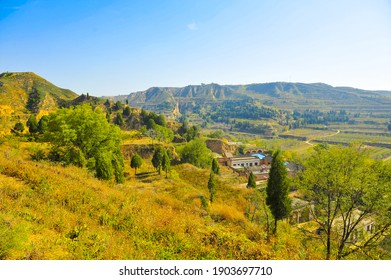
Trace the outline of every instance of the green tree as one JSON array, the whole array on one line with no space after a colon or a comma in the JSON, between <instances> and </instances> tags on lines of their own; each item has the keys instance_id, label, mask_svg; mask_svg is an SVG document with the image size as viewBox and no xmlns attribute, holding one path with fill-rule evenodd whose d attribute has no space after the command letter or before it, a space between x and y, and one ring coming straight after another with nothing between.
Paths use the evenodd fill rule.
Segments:
<instances>
[{"instance_id":1,"label":"green tree","mask_svg":"<svg viewBox=\"0 0 391 280\"><path fill-rule=\"evenodd\" d=\"M256 183L255 178L253 172L250 172L249 178L248 179L247 188L256 188Z\"/></svg>"},{"instance_id":2,"label":"green tree","mask_svg":"<svg viewBox=\"0 0 391 280\"><path fill-rule=\"evenodd\" d=\"M210 175L208 182L208 186L209 194L210 199L209 199L211 203L213 203L216 192L216 186L217 184L215 176L213 172L211 172Z\"/></svg>"},{"instance_id":3,"label":"green tree","mask_svg":"<svg viewBox=\"0 0 391 280\"><path fill-rule=\"evenodd\" d=\"M123 111L123 116L128 117L131 115L131 110L129 106L126 106Z\"/></svg>"},{"instance_id":4,"label":"green tree","mask_svg":"<svg viewBox=\"0 0 391 280\"><path fill-rule=\"evenodd\" d=\"M44 115L46 116L42 116L38 123L38 132L42 134L43 133L47 130L49 120L48 116Z\"/></svg>"},{"instance_id":5,"label":"green tree","mask_svg":"<svg viewBox=\"0 0 391 280\"><path fill-rule=\"evenodd\" d=\"M123 108L123 104L119 101L117 101L114 105L113 107L114 111L118 111L122 109Z\"/></svg>"},{"instance_id":6,"label":"green tree","mask_svg":"<svg viewBox=\"0 0 391 280\"><path fill-rule=\"evenodd\" d=\"M163 159L165 151L163 147L159 146L156 147L158 148L156 148L152 158L152 163L155 169L158 171L159 175L161 174L161 170L163 162Z\"/></svg>"},{"instance_id":7,"label":"green tree","mask_svg":"<svg viewBox=\"0 0 391 280\"><path fill-rule=\"evenodd\" d=\"M137 168L140 168L142 165L142 158L136 153L131 159L130 164L131 168L134 168L135 170L135 176L137 173Z\"/></svg>"},{"instance_id":8,"label":"green tree","mask_svg":"<svg viewBox=\"0 0 391 280\"><path fill-rule=\"evenodd\" d=\"M214 157L212 161L212 165L211 169L214 174L219 175L220 173L220 169L219 164L215 158Z\"/></svg>"},{"instance_id":9,"label":"green tree","mask_svg":"<svg viewBox=\"0 0 391 280\"><path fill-rule=\"evenodd\" d=\"M269 176L266 189L266 203L269 207L274 218L274 226L273 233L276 234L277 230L277 222L289 216L291 209L291 200L288 196L289 190L287 175L287 170L282 159L280 150L276 150L273 154Z\"/></svg>"},{"instance_id":10,"label":"green tree","mask_svg":"<svg viewBox=\"0 0 391 280\"><path fill-rule=\"evenodd\" d=\"M166 149L165 149L163 154L162 165L163 170L165 170L166 174L166 178L168 178L168 172L170 168L170 158Z\"/></svg>"},{"instance_id":11,"label":"green tree","mask_svg":"<svg viewBox=\"0 0 391 280\"><path fill-rule=\"evenodd\" d=\"M319 225L319 229L323 232L320 236L324 241L327 260L331 258L341 259L357 251L369 253L383 237L384 233L391 228L390 198L391 194L391 166L382 162L373 161L369 159L367 150L358 145L351 145L347 147L317 147L314 152L304 163L305 170L300 175L299 186L307 199L314 202L314 208L311 212L314 219ZM363 235L358 243L354 241L356 235L367 221L373 221L376 226L371 229L372 233ZM346 246L351 242L355 246Z\"/></svg>"},{"instance_id":12,"label":"green tree","mask_svg":"<svg viewBox=\"0 0 391 280\"><path fill-rule=\"evenodd\" d=\"M185 162L190 163L196 166L201 168L205 168L209 167L211 163L212 153L207 147L204 141L198 138L196 138L188 143L184 146L181 153L182 161Z\"/></svg>"},{"instance_id":13,"label":"green tree","mask_svg":"<svg viewBox=\"0 0 391 280\"><path fill-rule=\"evenodd\" d=\"M30 111L35 114L38 113L39 109L39 105L41 101L41 96L37 89L34 87L33 87L31 92L28 94L28 98L26 106L26 108Z\"/></svg>"},{"instance_id":14,"label":"green tree","mask_svg":"<svg viewBox=\"0 0 391 280\"><path fill-rule=\"evenodd\" d=\"M114 174L117 181L121 179L120 173L123 173L123 160L120 154L121 131L118 127L108 124L103 114L98 110L93 111L90 105L86 104L72 108L67 108L61 109L49 115L49 120L47 130L44 135L44 138L51 142L52 146L49 156L50 159L68 164L75 164L83 167L87 162L91 162L91 158L95 159L96 177L103 179L110 179Z\"/></svg>"},{"instance_id":15,"label":"green tree","mask_svg":"<svg viewBox=\"0 0 391 280\"><path fill-rule=\"evenodd\" d=\"M157 122L155 123L161 126L166 127L167 123L164 115L162 114L160 114L157 118L155 122Z\"/></svg>"},{"instance_id":16,"label":"green tree","mask_svg":"<svg viewBox=\"0 0 391 280\"><path fill-rule=\"evenodd\" d=\"M14 131L19 132L23 132L25 128L23 124L24 123L21 123L20 121L16 123L13 129Z\"/></svg>"},{"instance_id":17,"label":"green tree","mask_svg":"<svg viewBox=\"0 0 391 280\"><path fill-rule=\"evenodd\" d=\"M38 123L36 119L36 116L32 114L32 116L31 114L27 122L28 123L26 123L30 133L34 133L38 132Z\"/></svg>"},{"instance_id":18,"label":"green tree","mask_svg":"<svg viewBox=\"0 0 391 280\"><path fill-rule=\"evenodd\" d=\"M195 125L194 125L187 129L186 131L183 135L183 136L188 142L198 137L199 137L200 131L199 132L199 127Z\"/></svg>"},{"instance_id":19,"label":"green tree","mask_svg":"<svg viewBox=\"0 0 391 280\"><path fill-rule=\"evenodd\" d=\"M116 125L120 126L124 124L124 121L121 113L119 112L118 111L116 115L115 124L118 124Z\"/></svg>"},{"instance_id":20,"label":"green tree","mask_svg":"<svg viewBox=\"0 0 391 280\"><path fill-rule=\"evenodd\" d=\"M96 174L98 178L106 180L110 180L113 176L114 172L114 168L113 168L111 156L108 152L102 152L95 155L95 162Z\"/></svg>"},{"instance_id":21,"label":"green tree","mask_svg":"<svg viewBox=\"0 0 391 280\"><path fill-rule=\"evenodd\" d=\"M147 129L154 129L154 131L156 127L156 123L155 122L152 118L148 120L147 125Z\"/></svg>"}]
</instances>

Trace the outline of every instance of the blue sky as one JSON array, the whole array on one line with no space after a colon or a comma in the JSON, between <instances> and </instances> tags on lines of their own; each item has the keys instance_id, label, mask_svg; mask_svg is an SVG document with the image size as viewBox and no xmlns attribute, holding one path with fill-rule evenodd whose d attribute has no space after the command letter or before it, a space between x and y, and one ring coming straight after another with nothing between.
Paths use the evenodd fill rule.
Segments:
<instances>
[{"instance_id":1,"label":"blue sky","mask_svg":"<svg viewBox=\"0 0 391 280\"><path fill-rule=\"evenodd\" d=\"M80 94L88 92L96 96L125 94L155 86L183 86L202 83L243 84L280 81L293 82L322 82L337 86L349 86L367 89L378 89L391 90L391 0L331 0L327 1L307 0L225 0L154 0L125 1L120 0L0 0L0 72L10 71L32 71L61 87L68 88Z\"/></svg>"}]
</instances>

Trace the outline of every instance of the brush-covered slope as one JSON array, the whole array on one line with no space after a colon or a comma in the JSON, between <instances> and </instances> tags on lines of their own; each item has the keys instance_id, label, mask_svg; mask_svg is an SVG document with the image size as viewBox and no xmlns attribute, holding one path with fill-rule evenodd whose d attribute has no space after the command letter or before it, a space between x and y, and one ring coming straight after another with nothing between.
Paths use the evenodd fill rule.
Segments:
<instances>
[{"instance_id":1,"label":"brush-covered slope","mask_svg":"<svg viewBox=\"0 0 391 280\"><path fill-rule=\"evenodd\" d=\"M178 106L182 113L186 113L186 110L195 106L188 106L188 104L196 104L201 106L209 104L215 104L227 101L254 102L258 101L270 106L287 109L323 109L327 110L334 109L350 109L348 108L373 110L374 108L384 110L391 110L391 91L370 91L347 87L334 87L326 84L320 83L307 84L303 83L296 83L276 82L274 83L253 84L245 85L225 85L211 84L193 85L180 88L158 87L154 87L144 91L132 93L128 95L116 96L111 99L124 101L127 99L131 106L140 107L159 112L173 110Z\"/></svg>"},{"instance_id":2,"label":"brush-covered slope","mask_svg":"<svg viewBox=\"0 0 391 280\"><path fill-rule=\"evenodd\" d=\"M5 113L13 111L17 113L24 112L29 112L36 113L42 110L50 111L66 104L77 97L78 95L70 90L59 88L41 77L31 72L20 72L12 73L8 72L0 74L0 106Z\"/></svg>"},{"instance_id":3,"label":"brush-covered slope","mask_svg":"<svg viewBox=\"0 0 391 280\"><path fill-rule=\"evenodd\" d=\"M318 247L311 244L303 245L303 237L299 231L285 223L280 224L279 237L267 241L264 225L250 220L261 220L263 216L259 210L254 210L255 204L250 201L257 191L239 187L230 170L222 170L213 204L209 204L207 184L210 171L200 169L188 164L173 166L168 179L157 174L144 178L135 178L127 163L128 176L125 183L120 185L96 179L84 169L71 166L65 167L42 161L36 162L30 160L28 154L38 148L42 148L42 143L16 143L15 139L0 145L0 259L279 259L320 258Z\"/></svg>"}]
</instances>

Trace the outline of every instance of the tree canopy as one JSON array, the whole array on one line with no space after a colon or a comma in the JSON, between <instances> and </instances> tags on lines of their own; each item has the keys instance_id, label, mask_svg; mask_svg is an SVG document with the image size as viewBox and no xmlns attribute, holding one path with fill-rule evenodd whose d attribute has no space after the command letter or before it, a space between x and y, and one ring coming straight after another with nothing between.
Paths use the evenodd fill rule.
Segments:
<instances>
[{"instance_id":1,"label":"tree canopy","mask_svg":"<svg viewBox=\"0 0 391 280\"><path fill-rule=\"evenodd\" d=\"M255 178L253 172L250 172L249 178L248 179L247 188L256 188L256 183Z\"/></svg>"},{"instance_id":2,"label":"tree canopy","mask_svg":"<svg viewBox=\"0 0 391 280\"><path fill-rule=\"evenodd\" d=\"M130 164L131 168L134 168L135 170L135 176L137 173L137 169L141 167L142 165L142 158L136 153L131 159Z\"/></svg>"},{"instance_id":3,"label":"tree canopy","mask_svg":"<svg viewBox=\"0 0 391 280\"><path fill-rule=\"evenodd\" d=\"M111 179L113 174L118 182L123 181L123 158L119 148L120 141L121 141L119 128L109 124L106 120L104 115L99 111L93 111L90 105L83 105L72 108L67 108L61 109L49 116L45 138L51 142L52 146L50 154L50 159L62 162L66 164L75 164L81 166L85 166L87 161L89 162L89 167L94 170L97 177L103 179Z\"/></svg>"},{"instance_id":4,"label":"tree canopy","mask_svg":"<svg viewBox=\"0 0 391 280\"><path fill-rule=\"evenodd\" d=\"M391 226L391 203L390 199L391 193L391 166L382 162L373 161L369 159L367 151L361 145L352 145L348 147L336 147L318 146L312 156L305 161L305 169L301 175L299 185L306 198L314 203L314 209L311 213L324 235L320 235L325 241L326 258L343 258L355 251L365 252L366 248L376 244ZM371 226L370 233L362 228L372 223L375 225L374 230ZM350 243L356 244L352 246L346 246Z\"/></svg>"},{"instance_id":5,"label":"tree canopy","mask_svg":"<svg viewBox=\"0 0 391 280\"><path fill-rule=\"evenodd\" d=\"M276 233L277 229L277 221L288 217L290 213L291 209L291 201L289 197L288 198L289 190L287 175L287 171L282 158L280 150L276 150L273 154L269 176L266 191L267 196L266 199L266 203L269 207L274 218L275 222L274 233Z\"/></svg>"},{"instance_id":6,"label":"tree canopy","mask_svg":"<svg viewBox=\"0 0 391 280\"><path fill-rule=\"evenodd\" d=\"M207 147L204 141L198 138L196 138L185 145L181 153L182 159L185 162L190 163L198 167L203 168L209 167L211 163L212 153Z\"/></svg>"}]
</instances>

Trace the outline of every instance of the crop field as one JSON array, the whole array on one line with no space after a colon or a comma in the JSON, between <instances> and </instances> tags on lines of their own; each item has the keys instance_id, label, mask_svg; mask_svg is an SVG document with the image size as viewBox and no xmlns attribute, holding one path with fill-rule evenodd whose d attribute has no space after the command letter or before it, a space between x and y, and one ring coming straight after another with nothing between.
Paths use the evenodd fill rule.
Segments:
<instances>
[{"instance_id":1,"label":"crop field","mask_svg":"<svg viewBox=\"0 0 391 280\"><path fill-rule=\"evenodd\" d=\"M385 136L369 135L363 134L349 133L345 133L341 132L341 133L328 137L324 137L323 140L333 141L338 142L345 143L349 143L358 141L374 143L380 143L391 144L391 136Z\"/></svg>"}]
</instances>

